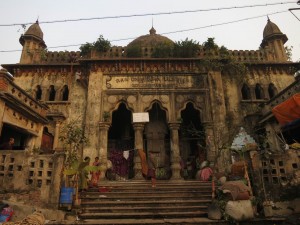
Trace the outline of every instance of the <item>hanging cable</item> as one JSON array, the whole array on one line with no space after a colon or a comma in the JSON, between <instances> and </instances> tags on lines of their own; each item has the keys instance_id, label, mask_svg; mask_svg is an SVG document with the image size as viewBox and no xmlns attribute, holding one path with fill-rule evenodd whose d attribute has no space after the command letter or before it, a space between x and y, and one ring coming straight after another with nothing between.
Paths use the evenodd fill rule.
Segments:
<instances>
[{"instance_id":1,"label":"hanging cable","mask_svg":"<svg viewBox=\"0 0 300 225\"><path fill-rule=\"evenodd\" d=\"M138 14L124 15L116 16L96 17L88 18L68 19L63 20L43 21L39 21L39 24L50 24L54 23L75 22L84 21L95 20L116 19L123 18L140 17L153 16L168 15L177 14L194 13L198 12L219 11L223 10L242 9L247 8L262 7L279 5L290 4L295 4L295 2L294 1L290 1L288 2L267 3L265 4L248 5L242 6L236 6L217 8L206 9L188 10L181 11L165 12L152 13ZM4 24L0 24L0 27L19 26L30 25L34 23L35 22L28 22L24 23Z\"/></svg>"},{"instance_id":2,"label":"hanging cable","mask_svg":"<svg viewBox=\"0 0 300 225\"><path fill-rule=\"evenodd\" d=\"M204 26L200 27L186 29L174 31L160 33L160 35L170 34L179 33L190 31L203 29L208 28L225 25L241 22L259 18L266 17L270 15L273 15L287 12L290 10L283 10L285 11L280 11L266 14L258 16L250 17L232 21L225 22L214 24ZM80 46L83 44L74 44L70 45L66 45L58 46L48 47L48 49L59 48L64 48L71 47ZM120 39L110 40L110 42L115 42L127 40L132 40L138 38L136 37L132 37L128 38L122 38ZM23 50L0 50L1 53L18 52Z\"/></svg>"}]
</instances>

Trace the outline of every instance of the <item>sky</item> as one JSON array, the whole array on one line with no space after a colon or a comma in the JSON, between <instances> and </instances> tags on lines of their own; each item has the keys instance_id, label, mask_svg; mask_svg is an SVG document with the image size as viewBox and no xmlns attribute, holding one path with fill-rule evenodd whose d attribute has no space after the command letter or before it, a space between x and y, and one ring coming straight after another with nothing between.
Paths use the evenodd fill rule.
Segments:
<instances>
[{"instance_id":1,"label":"sky","mask_svg":"<svg viewBox=\"0 0 300 225\"><path fill-rule=\"evenodd\" d=\"M214 38L216 44L224 46L230 50L258 50L263 38L263 31L269 17L289 39L285 45L292 48L292 61L300 61L300 10L288 10L295 8L300 8L296 0L187 0L69 0L12 0L6 1L2 0L0 18L0 64L10 64L19 63L22 48L18 38L31 26L27 24L25 30L21 24L34 23L38 19L44 35L44 39L49 51L79 51L80 44L91 43L97 40L99 36L103 35L104 39L109 40L113 46L125 46L137 37L148 34L152 26L156 29L156 33L167 37L174 41L182 41L186 39L197 41L201 44L209 38ZM78 19L88 19L69 22L53 22ZM100 19L87 20L90 18L98 18Z\"/></svg>"}]
</instances>

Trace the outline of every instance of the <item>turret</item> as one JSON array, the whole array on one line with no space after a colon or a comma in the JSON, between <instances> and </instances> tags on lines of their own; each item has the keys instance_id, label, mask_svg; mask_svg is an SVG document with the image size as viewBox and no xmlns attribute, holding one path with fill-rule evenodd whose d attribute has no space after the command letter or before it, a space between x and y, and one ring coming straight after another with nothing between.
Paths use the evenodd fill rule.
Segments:
<instances>
[{"instance_id":1,"label":"turret","mask_svg":"<svg viewBox=\"0 0 300 225\"><path fill-rule=\"evenodd\" d=\"M19 41L23 47L20 62L22 64L39 63L41 59L41 57L43 53L47 47L43 39L43 33L39 25L38 21L35 22L37 23L32 24L25 33L25 34L20 37Z\"/></svg>"},{"instance_id":2,"label":"turret","mask_svg":"<svg viewBox=\"0 0 300 225\"><path fill-rule=\"evenodd\" d=\"M268 20L267 24L264 29L263 34L263 39L261 44L261 48L265 50L268 60L275 61L287 61L287 55L284 46L288 39L286 35L282 33L276 24L270 21L269 17Z\"/></svg>"}]
</instances>

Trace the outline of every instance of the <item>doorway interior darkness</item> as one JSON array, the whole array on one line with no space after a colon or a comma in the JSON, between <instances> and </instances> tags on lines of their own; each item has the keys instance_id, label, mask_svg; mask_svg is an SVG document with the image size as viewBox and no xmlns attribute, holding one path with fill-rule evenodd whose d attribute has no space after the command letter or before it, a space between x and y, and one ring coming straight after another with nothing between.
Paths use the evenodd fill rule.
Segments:
<instances>
[{"instance_id":1,"label":"doorway interior darkness","mask_svg":"<svg viewBox=\"0 0 300 225\"><path fill-rule=\"evenodd\" d=\"M112 117L112 124L109 130L108 135L108 157L112 164L112 169L108 171L107 175L108 179L112 180L121 179L129 179L134 176L133 171L133 165L134 151L129 151L128 159L124 158L125 151L132 150L134 147L134 131L132 125L132 115L131 111L127 109L125 104L121 103L116 111L113 112Z\"/></svg>"},{"instance_id":2,"label":"doorway interior darkness","mask_svg":"<svg viewBox=\"0 0 300 225\"><path fill-rule=\"evenodd\" d=\"M197 172L200 168L200 164L206 160L205 139L205 132L202 124L200 118L200 111L194 108L194 106L192 103L188 103L183 111L181 111L181 117L182 121L179 134L180 144L180 153L182 161L181 160L182 172L182 176L186 179L195 179Z\"/></svg>"}]
</instances>

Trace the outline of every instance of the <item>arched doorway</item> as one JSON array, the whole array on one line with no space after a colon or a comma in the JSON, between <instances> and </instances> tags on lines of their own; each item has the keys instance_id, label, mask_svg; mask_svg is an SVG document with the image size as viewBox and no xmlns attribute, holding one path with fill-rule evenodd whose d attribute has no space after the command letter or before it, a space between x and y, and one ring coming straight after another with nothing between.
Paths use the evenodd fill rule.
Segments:
<instances>
[{"instance_id":1,"label":"arched doorway","mask_svg":"<svg viewBox=\"0 0 300 225\"><path fill-rule=\"evenodd\" d=\"M112 125L109 130L108 135L108 158L112 163L112 168L107 171L107 178L111 180L121 180L133 178L134 174L133 173L133 164L134 150L133 152L134 144L134 133L131 120L132 114L130 110L128 110L125 104L121 103L116 111L112 112Z\"/></svg>"},{"instance_id":2,"label":"arched doorway","mask_svg":"<svg viewBox=\"0 0 300 225\"><path fill-rule=\"evenodd\" d=\"M149 151L155 152L154 153L156 168L156 175L157 179L161 180L165 179L169 179L171 175L170 172L170 136L166 117L166 113L157 102L152 104L152 109L148 110L149 114L149 122L145 125L144 136L144 143L147 155L148 156Z\"/></svg>"},{"instance_id":3,"label":"arched doorway","mask_svg":"<svg viewBox=\"0 0 300 225\"><path fill-rule=\"evenodd\" d=\"M186 179L195 179L196 174L200 167L200 163L206 160L205 141L205 134L200 118L200 111L194 108L193 103L188 103L185 109L181 111L181 117L182 121L179 134L180 144L181 167L182 167L181 175Z\"/></svg>"}]
</instances>

